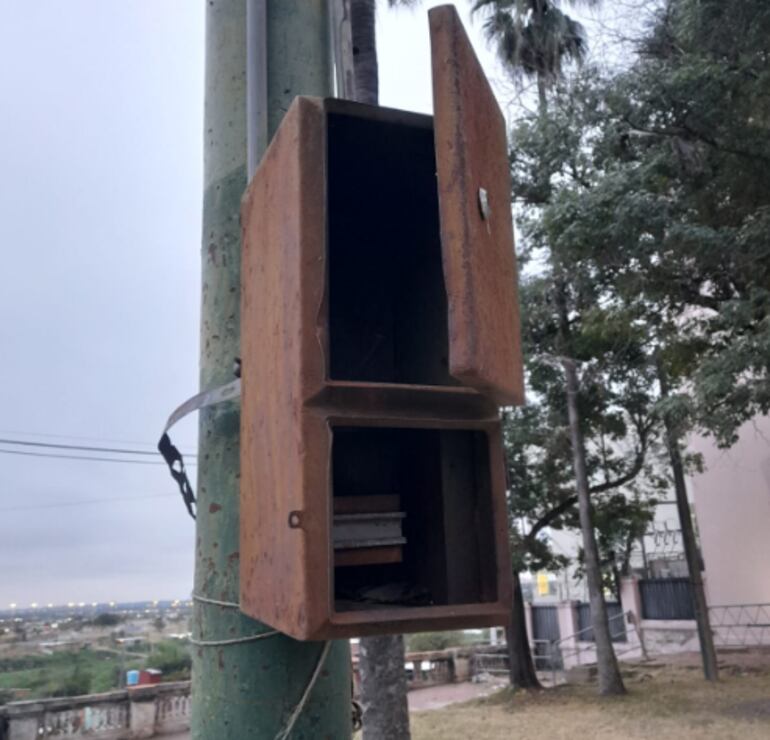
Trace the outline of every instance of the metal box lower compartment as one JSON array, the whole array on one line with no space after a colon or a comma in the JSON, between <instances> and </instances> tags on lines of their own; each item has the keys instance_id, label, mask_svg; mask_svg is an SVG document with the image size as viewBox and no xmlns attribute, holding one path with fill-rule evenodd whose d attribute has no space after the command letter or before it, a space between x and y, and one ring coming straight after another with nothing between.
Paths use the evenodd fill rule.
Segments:
<instances>
[{"instance_id":1,"label":"metal box lower compartment","mask_svg":"<svg viewBox=\"0 0 770 740\"><path fill-rule=\"evenodd\" d=\"M311 407L304 412L302 456L296 460L303 482L295 507L287 501L283 516L271 516L247 505L241 513L253 535L242 540L241 604L245 612L298 639L324 639L372 634L491 626L506 623L510 608L510 572L504 490L505 480L499 421L392 419L353 414L346 416Z\"/></svg>"}]
</instances>

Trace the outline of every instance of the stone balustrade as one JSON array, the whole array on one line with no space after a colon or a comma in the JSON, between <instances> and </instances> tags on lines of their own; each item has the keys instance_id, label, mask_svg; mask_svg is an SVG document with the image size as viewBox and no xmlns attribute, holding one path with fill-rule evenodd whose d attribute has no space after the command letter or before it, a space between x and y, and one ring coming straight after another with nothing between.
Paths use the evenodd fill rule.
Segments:
<instances>
[{"instance_id":1,"label":"stone balustrade","mask_svg":"<svg viewBox=\"0 0 770 740\"><path fill-rule=\"evenodd\" d=\"M17 702L0 707L0 740L39 740L43 738L91 738L95 740L133 740L180 732L189 728L190 702L190 682L173 682L139 687L86 696Z\"/></svg>"},{"instance_id":2,"label":"stone balustrade","mask_svg":"<svg viewBox=\"0 0 770 740\"><path fill-rule=\"evenodd\" d=\"M444 650L407 653L405 657L407 663L412 665L412 669L409 675L408 683L409 689L422 688L429 686L466 681L470 679L470 661L474 648L451 648Z\"/></svg>"}]
</instances>

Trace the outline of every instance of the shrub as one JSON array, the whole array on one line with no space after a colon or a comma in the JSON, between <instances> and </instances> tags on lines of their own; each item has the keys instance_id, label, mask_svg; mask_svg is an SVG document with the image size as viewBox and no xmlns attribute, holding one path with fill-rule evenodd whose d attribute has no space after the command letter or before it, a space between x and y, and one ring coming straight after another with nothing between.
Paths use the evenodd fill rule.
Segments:
<instances>
[{"instance_id":1,"label":"shrub","mask_svg":"<svg viewBox=\"0 0 770 740\"><path fill-rule=\"evenodd\" d=\"M408 652L420 652L441 650L466 644L468 641L465 634L461 631L449 631L445 632L435 632L419 633L406 636L406 648Z\"/></svg>"}]
</instances>

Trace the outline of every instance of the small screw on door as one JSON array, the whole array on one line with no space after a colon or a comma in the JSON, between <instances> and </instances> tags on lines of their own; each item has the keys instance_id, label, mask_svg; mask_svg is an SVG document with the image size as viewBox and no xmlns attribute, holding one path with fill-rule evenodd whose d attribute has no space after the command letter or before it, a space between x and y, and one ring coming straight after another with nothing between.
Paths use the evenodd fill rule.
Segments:
<instances>
[{"instance_id":1,"label":"small screw on door","mask_svg":"<svg viewBox=\"0 0 770 740\"><path fill-rule=\"evenodd\" d=\"M478 194L479 207L481 215L484 220L489 220L491 213L491 209L487 190L484 188L480 188Z\"/></svg>"}]
</instances>

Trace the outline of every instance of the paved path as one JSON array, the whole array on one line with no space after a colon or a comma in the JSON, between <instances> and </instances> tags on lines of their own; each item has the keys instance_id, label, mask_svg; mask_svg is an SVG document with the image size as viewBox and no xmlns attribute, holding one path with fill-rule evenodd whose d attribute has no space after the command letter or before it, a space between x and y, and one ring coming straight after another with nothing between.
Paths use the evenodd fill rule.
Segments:
<instances>
[{"instance_id":1,"label":"paved path","mask_svg":"<svg viewBox=\"0 0 770 740\"><path fill-rule=\"evenodd\" d=\"M417 711L437 709L456 703L483 697L503 687L506 683L497 681L486 683L474 683L468 682L442 685L409 691L408 698L410 711Z\"/></svg>"},{"instance_id":2,"label":"paved path","mask_svg":"<svg viewBox=\"0 0 770 740\"><path fill-rule=\"evenodd\" d=\"M466 681L465 683L441 685L437 686L413 690L408 693L409 711L419 711L439 709L454 703L467 701L485 696L501 688L506 684L495 682L474 684ZM163 736L163 740L190 740L189 732L179 734Z\"/></svg>"}]
</instances>

